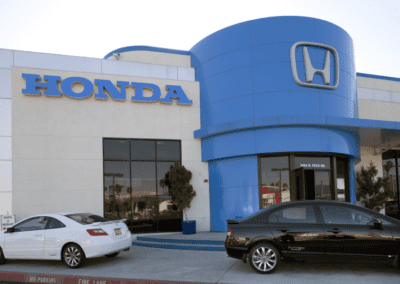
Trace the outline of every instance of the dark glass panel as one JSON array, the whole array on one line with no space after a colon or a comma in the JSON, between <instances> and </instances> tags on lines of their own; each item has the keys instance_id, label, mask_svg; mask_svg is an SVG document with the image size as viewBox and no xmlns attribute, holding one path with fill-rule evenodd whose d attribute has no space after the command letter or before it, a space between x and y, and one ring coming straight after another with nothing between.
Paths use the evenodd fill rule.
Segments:
<instances>
[{"instance_id":1,"label":"dark glass panel","mask_svg":"<svg viewBox=\"0 0 400 284\"><path fill-rule=\"evenodd\" d=\"M388 151L384 151L386 152L382 153L382 159L386 159L385 160L387 159L396 158L396 151L394 150L390 150Z\"/></svg>"},{"instance_id":2,"label":"dark glass panel","mask_svg":"<svg viewBox=\"0 0 400 284\"><path fill-rule=\"evenodd\" d=\"M105 194L104 201L105 199L105 218L110 220L121 219L127 218L128 211L130 210L128 201L129 199L129 194L127 193L127 189L130 185L130 179L129 162L109 161L104 161L104 176L105 186L104 190Z\"/></svg>"},{"instance_id":3,"label":"dark glass panel","mask_svg":"<svg viewBox=\"0 0 400 284\"><path fill-rule=\"evenodd\" d=\"M162 161L180 161L180 141L157 141L157 160Z\"/></svg>"},{"instance_id":4,"label":"dark glass panel","mask_svg":"<svg viewBox=\"0 0 400 284\"><path fill-rule=\"evenodd\" d=\"M328 171L315 171L314 175L315 177L315 199L332 200L331 196L330 177L330 172Z\"/></svg>"},{"instance_id":5,"label":"dark glass panel","mask_svg":"<svg viewBox=\"0 0 400 284\"><path fill-rule=\"evenodd\" d=\"M129 144L128 140L112 139L104 139L103 148L104 146L104 160L129 160Z\"/></svg>"},{"instance_id":6,"label":"dark glass panel","mask_svg":"<svg viewBox=\"0 0 400 284\"><path fill-rule=\"evenodd\" d=\"M346 190L346 186L348 177L348 165L347 167L348 160L347 158L343 158L337 157L336 160L336 164L337 178L336 182L337 188L337 200L341 202L345 202L346 201L346 197L348 190Z\"/></svg>"},{"instance_id":7,"label":"dark glass panel","mask_svg":"<svg viewBox=\"0 0 400 284\"><path fill-rule=\"evenodd\" d=\"M131 183L133 191L133 195L137 196L148 195L156 195L156 167L155 169L156 163L154 162L131 162Z\"/></svg>"},{"instance_id":8,"label":"dark glass panel","mask_svg":"<svg viewBox=\"0 0 400 284\"><path fill-rule=\"evenodd\" d=\"M159 199L156 195L156 162L131 162L131 182L132 186L131 199L132 208L133 208L128 225L132 232L153 232L157 231L156 222L158 209Z\"/></svg>"},{"instance_id":9,"label":"dark glass panel","mask_svg":"<svg viewBox=\"0 0 400 284\"><path fill-rule=\"evenodd\" d=\"M137 140L131 140L131 159L134 160L155 160L155 141Z\"/></svg>"},{"instance_id":10,"label":"dark glass panel","mask_svg":"<svg viewBox=\"0 0 400 284\"><path fill-rule=\"evenodd\" d=\"M282 157L264 157L260 159L261 167L261 200L260 209L263 208L268 207L276 203L278 203L290 201L289 163L289 159L286 155Z\"/></svg>"},{"instance_id":11,"label":"dark glass panel","mask_svg":"<svg viewBox=\"0 0 400 284\"><path fill-rule=\"evenodd\" d=\"M170 198L167 194L167 189L162 189L159 185L160 180L164 178L166 173L169 171L170 167L176 163L174 162L157 162L157 179L158 195L161 200L159 207L158 227L158 231L162 232L171 231L182 231L182 225L183 216L182 211L178 211L176 207L170 202Z\"/></svg>"},{"instance_id":12,"label":"dark glass panel","mask_svg":"<svg viewBox=\"0 0 400 284\"><path fill-rule=\"evenodd\" d=\"M395 158L390 158L392 159L383 159L382 162L383 173L383 177L389 177L390 188L394 195L397 191L396 184L396 173Z\"/></svg>"},{"instance_id":13,"label":"dark glass panel","mask_svg":"<svg viewBox=\"0 0 400 284\"><path fill-rule=\"evenodd\" d=\"M160 180L164 178L166 173L169 171L170 167L174 165L175 162L158 162L157 165L157 182L158 194L160 195L167 194L167 190L166 188L164 189L159 186Z\"/></svg>"}]
</instances>

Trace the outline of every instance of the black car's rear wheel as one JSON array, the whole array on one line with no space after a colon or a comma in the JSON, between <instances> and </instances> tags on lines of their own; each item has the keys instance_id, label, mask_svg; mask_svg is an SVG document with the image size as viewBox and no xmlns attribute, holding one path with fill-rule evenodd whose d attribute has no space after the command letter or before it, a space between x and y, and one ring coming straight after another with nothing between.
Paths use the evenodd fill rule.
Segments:
<instances>
[{"instance_id":1,"label":"black car's rear wheel","mask_svg":"<svg viewBox=\"0 0 400 284\"><path fill-rule=\"evenodd\" d=\"M118 255L119 255L120 252L115 252L117 253L114 253L106 255L105 256L109 258L116 257Z\"/></svg>"},{"instance_id":2,"label":"black car's rear wheel","mask_svg":"<svg viewBox=\"0 0 400 284\"><path fill-rule=\"evenodd\" d=\"M252 268L257 272L263 274L267 274L271 273L275 271L279 265L281 260L281 256L279 250L272 245L267 243L262 243L253 247L250 252L249 257L249 261Z\"/></svg>"},{"instance_id":3,"label":"black car's rear wheel","mask_svg":"<svg viewBox=\"0 0 400 284\"><path fill-rule=\"evenodd\" d=\"M0 249L0 265L4 264L7 260L6 259L1 248Z\"/></svg>"}]
</instances>

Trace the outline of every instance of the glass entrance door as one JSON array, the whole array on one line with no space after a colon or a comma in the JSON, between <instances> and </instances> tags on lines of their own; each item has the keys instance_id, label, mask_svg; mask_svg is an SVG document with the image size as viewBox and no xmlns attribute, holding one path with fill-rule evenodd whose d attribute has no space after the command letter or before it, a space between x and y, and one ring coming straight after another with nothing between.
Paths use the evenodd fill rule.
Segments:
<instances>
[{"instance_id":1,"label":"glass entrance door","mask_svg":"<svg viewBox=\"0 0 400 284\"><path fill-rule=\"evenodd\" d=\"M331 200L331 183L330 170L313 170L301 168L296 170L295 169L297 197L297 200L311 200L320 199Z\"/></svg>"}]
</instances>

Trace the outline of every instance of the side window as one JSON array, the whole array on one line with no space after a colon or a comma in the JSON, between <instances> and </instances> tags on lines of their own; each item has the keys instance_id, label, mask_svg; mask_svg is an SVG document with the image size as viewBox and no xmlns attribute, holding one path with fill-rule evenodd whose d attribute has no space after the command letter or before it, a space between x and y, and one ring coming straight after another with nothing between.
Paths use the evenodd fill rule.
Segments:
<instances>
[{"instance_id":1,"label":"side window","mask_svg":"<svg viewBox=\"0 0 400 284\"><path fill-rule=\"evenodd\" d=\"M324 205L320 205L320 207L325 223L330 224L340 224L361 225L365 225L374 218L374 215L363 211L351 208L344 206Z\"/></svg>"},{"instance_id":2,"label":"side window","mask_svg":"<svg viewBox=\"0 0 400 284\"><path fill-rule=\"evenodd\" d=\"M49 217L35 217L30 219L29 219L15 226L14 228L16 232L21 231L28 231L43 230L45 229L48 218Z\"/></svg>"},{"instance_id":3,"label":"side window","mask_svg":"<svg viewBox=\"0 0 400 284\"><path fill-rule=\"evenodd\" d=\"M396 225L388 221L383 219L384 218L379 218L382 222L383 225L387 225L394 226Z\"/></svg>"},{"instance_id":4,"label":"side window","mask_svg":"<svg viewBox=\"0 0 400 284\"><path fill-rule=\"evenodd\" d=\"M293 206L281 209L274 212L269 218L269 223L316 223L315 213L312 205L300 205L298 206Z\"/></svg>"},{"instance_id":5,"label":"side window","mask_svg":"<svg viewBox=\"0 0 400 284\"><path fill-rule=\"evenodd\" d=\"M54 218L49 218L49 223L48 221L46 229L54 229L66 227L63 223L58 220Z\"/></svg>"}]
</instances>

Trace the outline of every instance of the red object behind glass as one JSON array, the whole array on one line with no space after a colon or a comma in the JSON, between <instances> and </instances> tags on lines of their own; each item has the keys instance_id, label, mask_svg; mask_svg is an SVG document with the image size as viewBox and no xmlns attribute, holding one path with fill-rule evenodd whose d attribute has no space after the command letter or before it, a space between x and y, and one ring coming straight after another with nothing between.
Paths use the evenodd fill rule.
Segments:
<instances>
[{"instance_id":1,"label":"red object behind glass","mask_svg":"<svg viewBox=\"0 0 400 284\"><path fill-rule=\"evenodd\" d=\"M279 194L279 190L270 189L267 187L262 187L262 195L269 193L274 193L275 195L275 197L276 203L280 203Z\"/></svg>"}]
</instances>

